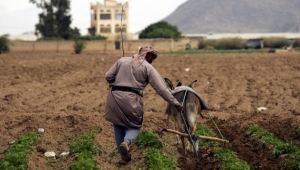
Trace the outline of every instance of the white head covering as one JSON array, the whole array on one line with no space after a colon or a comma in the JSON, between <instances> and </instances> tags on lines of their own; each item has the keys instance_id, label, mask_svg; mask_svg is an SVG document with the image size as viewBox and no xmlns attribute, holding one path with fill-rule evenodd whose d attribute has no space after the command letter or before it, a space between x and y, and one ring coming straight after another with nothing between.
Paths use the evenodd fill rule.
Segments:
<instances>
[{"instance_id":1,"label":"white head covering","mask_svg":"<svg viewBox=\"0 0 300 170\"><path fill-rule=\"evenodd\" d=\"M133 55L133 66L136 67L142 64L143 60L144 61L147 54L147 53L151 53L157 56L158 56L158 52L154 49L152 47L148 47L146 46L144 47L139 47L138 51L137 53Z\"/></svg>"}]
</instances>

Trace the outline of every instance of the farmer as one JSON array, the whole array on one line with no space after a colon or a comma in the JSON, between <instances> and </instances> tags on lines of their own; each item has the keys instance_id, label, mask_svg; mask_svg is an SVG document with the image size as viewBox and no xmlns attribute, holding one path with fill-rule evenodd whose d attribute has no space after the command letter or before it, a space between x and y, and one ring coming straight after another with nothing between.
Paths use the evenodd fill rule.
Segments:
<instances>
[{"instance_id":1,"label":"farmer","mask_svg":"<svg viewBox=\"0 0 300 170\"><path fill-rule=\"evenodd\" d=\"M105 107L105 119L113 124L115 138L118 150L121 156L120 164L124 165L131 161L131 156L129 153L129 147L133 141L139 134L143 123L144 109L142 97L144 88L150 83L150 84L161 97L180 111L182 110L182 106L167 89L165 84L161 77L154 67L150 64L157 58L158 54L157 51L151 47L139 47L138 52L131 57L124 57L120 59L106 72L105 77L110 87Z\"/></svg>"}]
</instances>

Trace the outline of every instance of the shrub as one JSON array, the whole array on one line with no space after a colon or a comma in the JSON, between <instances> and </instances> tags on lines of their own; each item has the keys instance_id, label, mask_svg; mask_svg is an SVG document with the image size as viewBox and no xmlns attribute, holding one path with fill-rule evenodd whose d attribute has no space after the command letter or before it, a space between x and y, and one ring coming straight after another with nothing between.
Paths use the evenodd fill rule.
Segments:
<instances>
[{"instance_id":1,"label":"shrub","mask_svg":"<svg viewBox=\"0 0 300 170\"><path fill-rule=\"evenodd\" d=\"M153 132L149 131L142 131L136 139L135 142L137 146L146 148L147 147L151 147L159 149L163 148L162 147L162 145L161 140L160 142L158 138Z\"/></svg>"},{"instance_id":2,"label":"shrub","mask_svg":"<svg viewBox=\"0 0 300 170\"><path fill-rule=\"evenodd\" d=\"M91 36L87 35L89 36L81 36L76 38L79 40L106 40L107 38L107 37L100 35L95 36Z\"/></svg>"},{"instance_id":3,"label":"shrub","mask_svg":"<svg viewBox=\"0 0 300 170\"><path fill-rule=\"evenodd\" d=\"M264 47L269 48L281 48L288 45L287 39L284 37L266 37L262 38L264 39Z\"/></svg>"},{"instance_id":4,"label":"shrub","mask_svg":"<svg viewBox=\"0 0 300 170\"><path fill-rule=\"evenodd\" d=\"M77 40L77 38L74 42L73 47L76 54L80 54L82 51L86 46L85 47L85 42L81 40Z\"/></svg>"},{"instance_id":5,"label":"shrub","mask_svg":"<svg viewBox=\"0 0 300 170\"><path fill-rule=\"evenodd\" d=\"M219 49L242 49L246 47L246 41L240 38L234 37L236 38L223 38L218 40L217 43L216 48Z\"/></svg>"},{"instance_id":6,"label":"shrub","mask_svg":"<svg viewBox=\"0 0 300 170\"><path fill-rule=\"evenodd\" d=\"M295 39L295 41L293 45L294 48L298 47L299 49L300 45L300 39Z\"/></svg>"},{"instance_id":7,"label":"shrub","mask_svg":"<svg viewBox=\"0 0 300 170\"><path fill-rule=\"evenodd\" d=\"M9 52L10 50L10 46L9 48L10 42L7 35L2 35L4 36L0 36L0 54L4 52Z\"/></svg>"},{"instance_id":8,"label":"shrub","mask_svg":"<svg viewBox=\"0 0 300 170\"><path fill-rule=\"evenodd\" d=\"M246 40L236 37L232 38L228 38L214 39L200 40L198 45L199 49L205 49L207 47L213 47L217 49L242 49L246 47Z\"/></svg>"}]
</instances>

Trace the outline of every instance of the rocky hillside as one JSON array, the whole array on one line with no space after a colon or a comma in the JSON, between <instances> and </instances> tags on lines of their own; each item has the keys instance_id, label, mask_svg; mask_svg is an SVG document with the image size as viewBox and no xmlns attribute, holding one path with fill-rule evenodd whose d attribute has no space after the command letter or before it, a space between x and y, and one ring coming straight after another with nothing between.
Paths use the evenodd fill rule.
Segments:
<instances>
[{"instance_id":1,"label":"rocky hillside","mask_svg":"<svg viewBox=\"0 0 300 170\"><path fill-rule=\"evenodd\" d=\"M163 20L177 26L182 33L188 34L215 33L257 33L290 32L300 32L300 0L253 0L255 1L247 0L189 0L180 6L172 13Z\"/></svg>"}]
</instances>

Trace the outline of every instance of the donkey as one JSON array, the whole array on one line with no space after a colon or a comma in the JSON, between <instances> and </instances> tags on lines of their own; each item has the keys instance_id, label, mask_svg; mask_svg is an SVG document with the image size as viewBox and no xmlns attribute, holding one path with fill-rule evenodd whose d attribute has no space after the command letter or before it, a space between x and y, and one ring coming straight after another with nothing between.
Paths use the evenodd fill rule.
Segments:
<instances>
[{"instance_id":1,"label":"donkey","mask_svg":"<svg viewBox=\"0 0 300 170\"><path fill-rule=\"evenodd\" d=\"M208 109L207 105L205 104L204 100L202 100L200 95L199 95L193 90L194 86L197 81L198 80L194 80L190 85L186 86L181 86L180 82L178 83L176 88L175 89L171 81L167 78L165 78L166 85L174 96L179 102L183 103L183 109L182 113L187 125L190 134L194 134L194 133L196 129L196 120L200 114L202 118L201 110L202 111L204 107L204 109ZM185 125L180 114L177 110L176 108L169 104L166 110L166 114L168 115L167 120L167 126L168 128L169 119L173 120L175 130L182 133L188 133L186 130ZM192 142L193 141L188 141L184 136L180 136L183 151L182 152L183 155L186 155L186 152L187 148L190 152L191 151L191 147L190 142ZM198 148L198 142L194 141L196 145L195 150L193 151L197 152ZM177 145L179 142L178 136L177 135Z\"/></svg>"}]
</instances>

